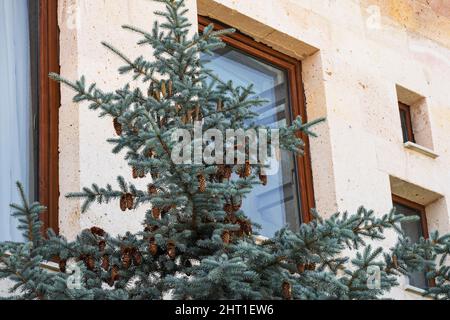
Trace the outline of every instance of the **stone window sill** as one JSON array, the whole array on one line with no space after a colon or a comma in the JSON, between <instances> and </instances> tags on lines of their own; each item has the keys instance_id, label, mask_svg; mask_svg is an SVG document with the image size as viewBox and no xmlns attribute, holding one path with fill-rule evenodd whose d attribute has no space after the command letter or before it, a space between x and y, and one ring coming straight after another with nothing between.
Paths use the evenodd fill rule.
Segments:
<instances>
[{"instance_id":1,"label":"stone window sill","mask_svg":"<svg viewBox=\"0 0 450 320\"><path fill-rule=\"evenodd\" d=\"M405 143L404 142L404 147L407 149L415 151L429 157L433 159L435 159L439 157L439 155L437 154L432 150L417 144L409 141Z\"/></svg>"}]
</instances>

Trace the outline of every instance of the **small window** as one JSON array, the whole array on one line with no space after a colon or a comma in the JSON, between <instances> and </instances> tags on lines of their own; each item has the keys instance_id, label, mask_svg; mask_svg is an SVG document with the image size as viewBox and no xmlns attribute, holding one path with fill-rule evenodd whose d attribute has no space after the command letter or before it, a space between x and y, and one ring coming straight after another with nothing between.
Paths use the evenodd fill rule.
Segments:
<instances>
[{"instance_id":1,"label":"small window","mask_svg":"<svg viewBox=\"0 0 450 320\"><path fill-rule=\"evenodd\" d=\"M436 159L437 155L433 152L434 148L429 108L427 100L425 96L397 84L396 87L396 93L398 104L402 133L402 141L406 148L417 151Z\"/></svg>"},{"instance_id":2,"label":"small window","mask_svg":"<svg viewBox=\"0 0 450 320\"><path fill-rule=\"evenodd\" d=\"M400 102L398 102L402 129L403 139L404 142L415 142L412 123L411 118L411 110L410 106Z\"/></svg>"},{"instance_id":3,"label":"small window","mask_svg":"<svg viewBox=\"0 0 450 320\"><path fill-rule=\"evenodd\" d=\"M428 232L426 216L425 207L421 205L394 195L393 198L393 203L398 213L400 213L406 216L419 216L420 220L414 222L402 223L401 226L406 235L410 238L412 242L418 242L422 238L428 238ZM424 289L429 287L429 283L424 272L413 272L409 277L409 284L415 287Z\"/></svg>"}]
</instances>

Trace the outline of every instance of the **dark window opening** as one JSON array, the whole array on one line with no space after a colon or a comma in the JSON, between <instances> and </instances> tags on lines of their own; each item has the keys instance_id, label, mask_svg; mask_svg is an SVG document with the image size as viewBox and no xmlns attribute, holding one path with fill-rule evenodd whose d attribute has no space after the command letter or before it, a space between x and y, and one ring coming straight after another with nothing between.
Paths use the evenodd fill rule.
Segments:
<instances>
[{"instance_id":1,"label":"dark window opening","mask_svg":"<svg viewBox=\"0 0 450 320\"><path fill-rule=\"evenodd\" d=\"M414 142L415 144L415 140L413 130L411 114L411 108L410 106L403 103L399 102L399 108L401 123L402 132L403 136L403 140L405 143L408 142Z\"/></svg>"}]
</instances>

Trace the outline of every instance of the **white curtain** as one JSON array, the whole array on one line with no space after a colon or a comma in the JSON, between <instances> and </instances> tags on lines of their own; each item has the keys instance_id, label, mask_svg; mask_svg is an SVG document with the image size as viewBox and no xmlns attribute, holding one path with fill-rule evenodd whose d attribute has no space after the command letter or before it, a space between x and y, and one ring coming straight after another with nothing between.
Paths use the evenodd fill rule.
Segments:
<instances>
[{"instance_id":1,"label":"white curtain","mask_svg":"<svg viewBox=\"0 0 450 320\"><path fill-rule=\"evenodd\" d=\"M16 229L17 223L10 215L9 203L19 203L15 182L19 181L23 183L27 194L29 194L31 177L30 169L32 132L31 91L29 27L28 16L28 0L0 0L0 128L0 241L19 241L23 238Z\"/></svg>"}]
</instances>

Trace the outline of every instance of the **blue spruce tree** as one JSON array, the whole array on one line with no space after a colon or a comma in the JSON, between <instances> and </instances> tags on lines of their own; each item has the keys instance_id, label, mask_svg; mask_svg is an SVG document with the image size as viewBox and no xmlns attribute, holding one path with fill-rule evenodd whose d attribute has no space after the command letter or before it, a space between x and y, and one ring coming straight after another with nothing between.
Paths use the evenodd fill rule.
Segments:
<instances>
[{"instance_id":1,"label":"blue spruce tree","mask_svg":"<svg viewBox=\"0 0 450 320\"><path fill-rule=\"evenodd\" d=\"M436 233L429 239L413 245L402 233L398 223L413 219L391 212L381 217L361 207L355 214L336 214L324 221L316 212L313 222L301 225L297 233L283 228L271 239L262 240L256 237L256 228L241 209L242 202L255 184L267 184L262 164L251 164L246 150L246 162L240 164L174 163L172 156L177 143L171 136L180 128L193 135L195 122L200 120L204 128L218 128L223 134L228 129L262 129L251 120L257 115L253 109L264 102L254 97L251 87L234 86L233 82L223 82L204 67L200 57L224 46L220 36L233 30L215 31L212 25L192 37L188 36L191 25L188 20L183 0L159 0L167 6L165 12L155 12L166 20L160 24L156 23L150 33L128 26L123 28L141 35L140 45L149 45L154 53L150 61L141 56L133 61L107 43L103 44L123 59L125 65L119 69L120 74L130 76L149 90L132 89L130 85L106 94L94 84L87 85L83 76L79 81L71 82L55 74L50 77L74 89L74 102L89 102L89 108L111 118L111 125L119 137L110 139L114 154L126 149L126 158L135 179L148 179L147 190L141 190L121 177L117 178L119 189L109 186L101 187L95 184L67 197L83 199L82 212L86 211L93 202L118 206L124 211L143 207L148 210L141 232L114 237L97 227L82 231L74 242L70 242L50 230L46 238L42 236L39 216L45 209L37 203L29 205L19 184L23 204L13 205L26 241L22 243L0 243L0 278L8 278L15 283L11 299L162 299L166 297L179 299L378 299L398 284L398 276L423 269L435 283L425 294L440 299L448 299L450 295L450 268L445 265L445 260L450 251L450 235L440 236ZM280 146L290 151L301 153L303 142L297 137L300 132L313 136L312 127L324 119L304 124L299 118L289 126L280 130ZM366 244L382 240L385 229L395 229L400 236L396 247L384 251ZM50 260L59 262L59 271L49 272L42 268L42 263ZM352 259L344 256L349 250L355 255ZM371 283L375 271L377 280Z\"/></svg>"}]
</instances>

